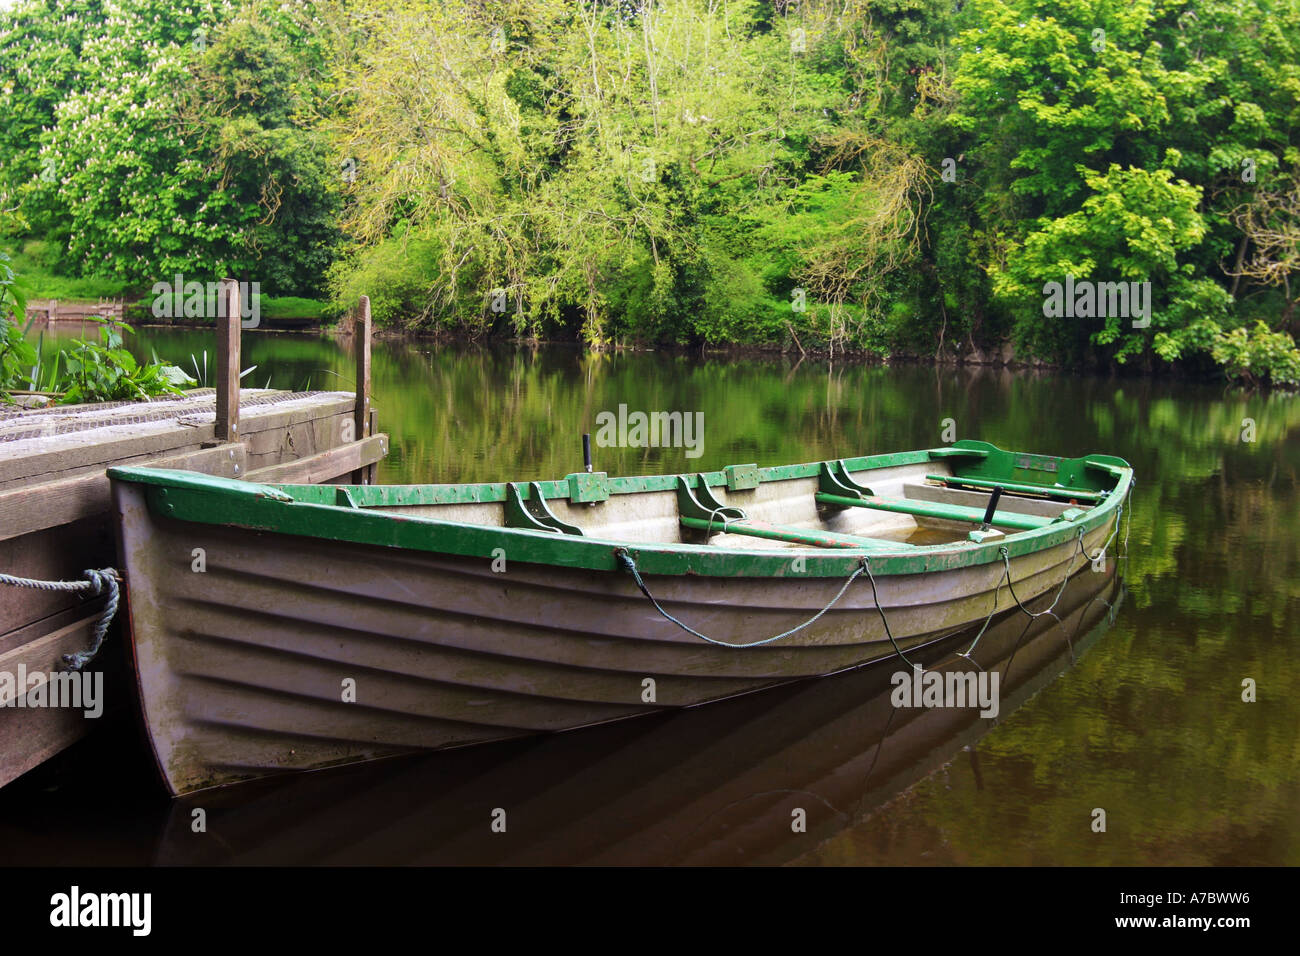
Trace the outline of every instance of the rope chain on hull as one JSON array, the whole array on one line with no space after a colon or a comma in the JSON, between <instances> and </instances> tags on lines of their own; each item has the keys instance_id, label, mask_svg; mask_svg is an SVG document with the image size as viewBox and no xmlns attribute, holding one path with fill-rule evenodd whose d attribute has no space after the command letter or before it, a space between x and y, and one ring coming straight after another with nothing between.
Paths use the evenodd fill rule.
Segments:
<instances>
[{"instance_id":1,"label":"rope chain on hull","mask_svg":"<svg viewBox=\"0 0 1300 956\"><path fill-rule=\"evenodd\" d=\"M834 597L821 609L806 621L777 635L748 643L736 644L714 639L696 630L668 613L651 593L641 577L635 561L625 549L620 548L614 553L617 559L632 575L637 586L664 618L692 635L717 646L738 649L756 647L772 643L796 633L811 625L834 606L858 577L865 573L871 582L873 598L892 646L900 658L910 664L892 634L877 595L875 583L867 557L863 556L859 565L846 580Z\"/></svg>"}]
</instances>

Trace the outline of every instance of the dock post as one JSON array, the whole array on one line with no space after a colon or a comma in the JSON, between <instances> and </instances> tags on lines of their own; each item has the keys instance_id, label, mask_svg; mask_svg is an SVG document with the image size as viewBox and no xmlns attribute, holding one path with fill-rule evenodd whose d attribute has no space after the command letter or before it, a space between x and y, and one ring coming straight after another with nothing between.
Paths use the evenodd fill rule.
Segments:
<instances>
[{"instance_id":1,"label":"dock post","mask_svg":"<svg viewBox=\"0 0 1300 956\"><path fill-rule=\"evenodd\" d=\"M378 479L378 459L364 469L364 484L373 485L377 483ZM370 435L378 434L379 431L377 417L377 411L372 407L370 413Z\"/></svg>"},{"instance_id":2,"label":"dock post","mask_svg":"<svg viewBox=\"0 0 1300 956\"><path fill-rule=\"evenodd\" d=\"M359 441L371 435L371 340L372 322L369 296L362 295L359 300L358 313L354 322L356 371L356 382L354 420L354 430L355 440ZM353 473L352 484L364 484L373 481L372 469L362 468Z\"/></svg>"},{"instance_id":3,"label":"dock post","mask_svg":"<svg viewBox=\"0 0 1300 956\"><path fill-rule=\"evenodd\" d=\"M222 279L220 294L224 309L219 309L216 319L217 333L217 382L215 438L219 441L230 442L239 441L241 307L238 284L233 278Z\"/></svg>"}]
</instances>

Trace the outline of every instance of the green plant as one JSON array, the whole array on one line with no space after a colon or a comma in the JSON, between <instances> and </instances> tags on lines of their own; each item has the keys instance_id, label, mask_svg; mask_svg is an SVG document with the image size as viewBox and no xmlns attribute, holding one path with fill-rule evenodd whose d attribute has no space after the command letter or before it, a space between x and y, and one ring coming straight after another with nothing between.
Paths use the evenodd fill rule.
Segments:
<instances>
[{"instance_id":1,"label":"green plant","mask_svg":"<svg viewBox=\"0 0 1300 956\"><path fill-rule=\"evenodd\" d=\"M1276 385L1295 387L1300 385L1300 352L1291 336L1283 332L1273 332L1263 320L1257 320L1252 330L1242 327L1219 333L1212 347L1212 356L1224 369L1229 378L1253 387L1263 383L1266 379Z\"/></svg>"},{"instance_id":2,"label":"green plant","mask_svg":"<svg viewBox=\"0 0 1300 956\"><path fill-rule=\"evenodd\" d=\"M190 384L203 388L212 387L213 382L210 376L215 374L216 370L215 364L209 372L207 350L202 351L203 359L201 368L195 354L191 352L191 362L194 369L194 375L190 376L179 369L176 370L184 375ZM254 365L240 372L241 381L258 367Z\"/></svg>"},{"instance_id":3,"label":"green plant","mask_svg":"<svg viewBox=\"0 0 1300 956\"><path fill-rule=\"evenodd\" d=\"M8 254L0 253L0 401L12 403L9 393L25 381L23 375L36 361L36 351L25 339L23 321L25 317L25 297L9 264Z\"/></svg>"},{"instance_id":4,"label":"green plant","mask_svg":"<svg viewBox=\"0 0 1300 956\"><path fill-rule=\"evenodd\" d=\"M73 348L63 353L63 364L67 375L64 392L58 404L130 400L146 400L157 395L177 395L183 393L179 385L190 383L189 377L179 368L154 362L142 365L122 346L124 332L131 332L130 328L118 319L99 319L101 341L97 343L80 339L74 341Z\"/></svg>"},{"instance_id":5,"label":"green plant","mask_svg":"<svg viewBox=\"0 0 1300 956\"><path fill-rule=\"evenodd\" d=\"M11 404L12 400L9 393L25 383L24 375L36 360L36 353L32 346L25 341L23 331L16 323L0 320L0 324L3 328L0 334L0 401Z\"/></svg>"},{"instance_id":6,"label":"green plant","mask_svg":"<svg viewBox=\"0 0 1300 956\"><path fill-rule=\"evenodd\" d=\"M25 319L26 297L10 264L10 256L6 253L0 251L0 321L20 323Z\"/></svg>"},{"instance_id":7,"label":"green plant","mask_svg":"<svg viewBox=\"0 0 1300 956\"><path fill-rule=\"evenodd\" d=\"M320 318L327 307L327 303L304 297L273 297L264 295L259 297L260 316L265 319L284 318L302 318L307 317Z\"/></svg>"}]
</instances>

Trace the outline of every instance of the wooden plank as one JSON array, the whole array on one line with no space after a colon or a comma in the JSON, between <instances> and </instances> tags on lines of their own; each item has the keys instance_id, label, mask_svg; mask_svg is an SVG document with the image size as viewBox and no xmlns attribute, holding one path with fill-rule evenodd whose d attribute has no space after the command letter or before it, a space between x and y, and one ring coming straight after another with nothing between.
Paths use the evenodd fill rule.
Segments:
<instances>
[{"instance_id":1,"label":"wooden plank","mask_svg":"<svg viewBox=\"0 0 1300 956\"><path fill-rule=\"evenodd\" d=\"M224 314L217 317L217 382L215 436L216 441L235 441L239 438L240 341L240 328L241 314L238 284L232 279L223 279L221 283L221 296L225 305Z\"/></svg>"},{"instance_id":2,"label":"wooden plank","mask_svg":"<svg viewBox=\"0 0 1300 956\"><path fill-rule=\"evenodd\" d=\"M57 613L20 627L0 636L0 655L17 647L34 642L51 633L93 614L97 608L102 608L103 598L96 604L84 603L78 606L67 608Z\"/></svg>"},{"instance_id":3,"label":"wooden plank","mask_svg":"<svg viewBox=\"0 0 1300 956\"><path fill-rule=\"evenodd\" d=\"M904 484L902 490L905 498L968 507L982 511L987 505L990 495L986 492L919 484ZM1008 505L1014 505L1014 512L1055 518L1070 507L1067 503L1038 498L1004 496L1003 501Z\"/></svg>"},{"instance_id":4,"label":"wooden plank","mask_svg":"<svg viewBox=\"0 0 1300 956\"><path fill-rule=\"evenodd\" d=\"M158 458L157 453L151 454L133 455L95 464L75 468L50 474L36 475L26 478L0 483L0 495L38 486L44 486L77 478L83 478L100 474L108 467L118 465L141 465ZM169 458L201 450L198 444L194 444L180 449L172 449Z\"/></svg>"},{"instance_id":5,"label":"wooden plank","mask_svg":"<svg viewBox=\"0 0 1300 956\"><path fill-rule=\"evenodd\" d=\"M311 421L303 422L290 422L280 429L268 429L254 433L246 432L244 437L250 456L258 456L271 455L280 456L297 454L306 456L324 449L315 446L315 437Z\"/></svg>"},{"instance_id":6,"label":"wooden plank","mask_svg":"<svg viewBox=\"0 0 1300 956\"><path fill-rule=\"evenodd\" d=\"M20 708L0 706L0 787L40 764L82 737L101 720L86 719L82 710L67 708ZM61 664L61 655L83 649L88 645L96 614L83 618L40 639L0 656L0 669L15 673L20 661L30 670L48 670Z\"/></svg>"},{"instance_id":7,"label":"wooden plank","mask_svg":"<svg viewBox=\"0 0 1300 956\"><path fill-rule=\"evenodd\" d=\"M173 420L112 426L112 435L104 434L110 429L98 429L59 436L54 440L44 438L30 440L40 451L22 457L19 449L5 449L18 455L0 460L0 484L7 484L11 481L31 482L45 480L42 476L70 477L59 473L98 466L102 467L122 459L144 455L160 455L213 439L213 424L192 427L178 426ZM13 443L26 445L26 441Z\"/></svg>"},{"instance_id":8,"label":"wooden plank","mask_svg":"<svg viewBox=\"0 0 1300 956\"><path fill-rule=\"evenodd\" d=\"M276 434L265 441L250 441L249 469L254 470L281 464L308 457L347 444L343 437L352 432L353 422L350 408L343 414L300 423Z\"/></svg>"},{"instance_id":9,"label":"wooden plank","mask_svg":"<svg viewBox=\"0 0 1300 956\"><path fill-rule=\"evenodd\" d=\"M4 708L0 711L0 788L44 762L78 741L93 729L100 721L86 719L81 711L67 708L48 708L32 709Z\"/></svg>"},{"instance_id":10,"label":"wooden plank","mask_svg":"<svg viewBox=\"0 0 1300 956\"><path fill-rule=\"evenodd\" d=\"M31 675L36 674L48 680L48 674L61 668L63 655L83 650L90 646L93 626L99 617L98 608L96 613L83 617L72 623L32 641L14 648L0 655L0 672L17 675L20 665ZM0 688L0 709L12 706L13 700L24 695L16 691L8 697Z\"/></svg>"},{"instance_id":11,"label":"wooden plank","mask_svg":"<svg viewBox=\"0 0 1300 956\"><path fill-rule=\"evenodd\" d=\"M280 429L263 431L254 434L246 431L245 438L251 456L274 455L286 460L293 457L305 457L349 442L348 434L352 429L352 409L348 407L330 415L323 415L291 423Z\"/></svg>"},{"instance_id":12,"label":"wooden plank","mask_svg":"<svg viewBox=\"0 0 1300 956\"><path fill-rule=\"evenodd\" d=\"M1067 499L1086 502L1099 502L1108 495L1104 492L1096 492L1084 489L1072 489L1059 485L1052 486L941 475L926 475L926 481L938 482L948 486L966 486L991 490L996 487L1001 487L1006 494L1025 494Z\"/></svg>"},{"instance_id":13,"label":"wooden plank","mask_svg":"<svg viewBox=\"0 0 1300 956\"><path fill-rule=\"evenodd\" d=\"M372 323L369 297L362 295L359 302L360 314L355 326L356 380L354 426L355 424L355 439L359 440L370 436L371 376L371 339Z\"/></svg>"},{"instance_id":14,"label":"wooden plank","mask_svg":"<svg viewBox=\"0 0 1300 956\"><path fill-rule=\"evenodd\" d=\"M250 471L245 478L250 481L265 483L292 484L316 484L323 483L376 462L387 453L388 435L381 433L351 444L331 449L303 459Z\"/></svg>"},{"instance_id":15,"label":"wooden plank","mask_svg":"<svg viewBox=\"0 0 1300 956\"><path fill-rule=\"evenodd\" d=\"M108 510L110 506L110 483L104 471L98 471L54 482L31 485L0 492L0 540L64 524ZM191 470L234 478L241 477L247 469L247 449L243 443L205 449L197 449L181 455L158 459L150 458L145 462L151 467Z\"/></svg>"},{"instance_id":16,"label":"wooden plank","mask_svg":"<svg viewBox=\"0 0 1300 956\"><path fill-rule=\"evenodd\" d=\"M354 425L354 439L359 440L370 436L371 384L371 341L372 323L369 297L362 295L359 302L359 316L354 325L355 336L356 376ZM358 485L366 483L369 468L361 468L352 474L351 482Z\"/></svg>"},{"instance_id":17,"label":"wooden plank","mask_svg":"<svg viewBox=\"0 0 1300 956\"><path fill-rule=\"evenodd\" d=\"M285 428L293 425L351 413L354 402L352 394L344 392L318 393L318 394L278 405L268 406L246 407L243 411L244 420L242 426L246 436L256 431Z\"/></svg>"},{"instance_id":18,"label":"wooden plank","mask_svg":"<svg viewBox=\"0 0 1300 956\"><path fill-rule=\"evenodd\" d=\"M366 477L365 484L372 485L377 484L378 472L378 466L379 458L375 462L368 466L366 470ZM372 405L370 415L370 428L369 435L374 435L378 433L378 417L377 410Z\"/></svg>"},{"instance_id":19,"label":"wooden plank","mask_svg":"<svg viewBox=\"0 0 1300 956\"><path fill-rule=\"evenodd\" d=\"M65 525L41 530L0 541L0 567L8 573L39 580L81 580L85 569L116 566L117 557L112 528L106 512ZM0 636L73 607L84 606L88 600L81 592L50 591L0 585Z\"/></svg>"},{"instance_id":20,"label":"wooden plank","mask_svg":"<svg viewBox=\"0 0 1300 956\"><path fill-rule=\"evenodd\" d=\"M179 425L172 418L155 422L125 424L46 438L30 439L12 443L0 461L0 486L18 486L71 477L77 473L147 455L181 454L215 439L215 426L211 423L194 426ZM350 393L324 393L283 404L256 406L244 409L241 425L247 435L288 427L292 424L353 413L354 399Z\"/></svg>"}]
</instances>

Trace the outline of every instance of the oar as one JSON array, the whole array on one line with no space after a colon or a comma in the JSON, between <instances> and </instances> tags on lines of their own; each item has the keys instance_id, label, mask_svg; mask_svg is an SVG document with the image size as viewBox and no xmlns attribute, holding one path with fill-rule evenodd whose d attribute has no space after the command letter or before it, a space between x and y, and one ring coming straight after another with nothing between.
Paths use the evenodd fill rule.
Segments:
<instances>
[{"instance_id":1,"label":"oar","mask_svg":"<svg viewBox=\"0 0 1300 956\"><path fill-rule=\"evenodd\" d=\"M838 507L858 507L926 517L980 524L989 523L1019 530L1031 530L1046 526L1060 519L1050 517L1029 515L1012 512L997 512L990 516L982 516L981 509L941 503L875 496L868 498L852 498L841 495L818 493L815 499L820 503Z\"/></svg>"}]
</instances>

